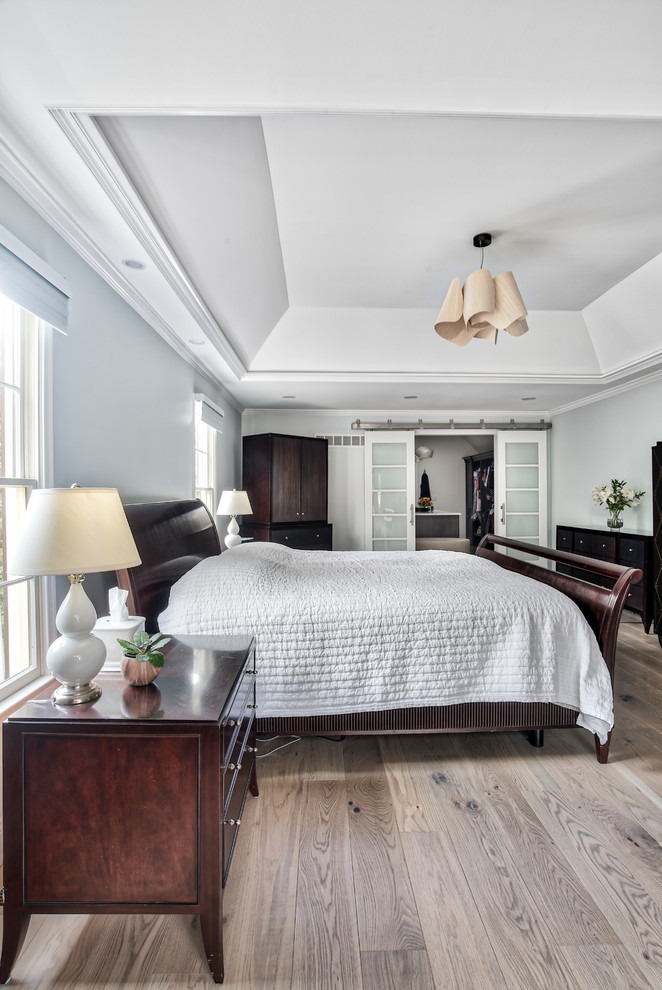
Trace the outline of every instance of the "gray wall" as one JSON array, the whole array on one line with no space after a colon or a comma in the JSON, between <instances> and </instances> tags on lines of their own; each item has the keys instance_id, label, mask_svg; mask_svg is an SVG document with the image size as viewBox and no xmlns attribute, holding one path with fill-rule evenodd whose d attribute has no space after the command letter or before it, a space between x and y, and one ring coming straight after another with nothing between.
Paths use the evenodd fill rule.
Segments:
<instances>
[{"instance_id":1,"label":"gray wall","mask_svg":"<svg viewBox=\"0 0 662 990\"><path fill-rule=\"evenodd\" d=\"M652 533L652 448L662 437L662 382L656 381L552 418L550 482L553 526L560 524L606 527L607 510L594 505L591 494L593 488L614 478L625 481L636 490L643 490L647 493L638 506L623 510L624 528Z\"/></svg>"},{"instance_id":2,"label":"gray wall","mask_svg":"<svg viewBox=\"0 0 662 990\"><path fill-rule=\"evenodd\" d=\"M64 488L75 482L83 486L116 487L124 500L192 497L194 488L194 392L205 392L225 413L225 429L217 444L218 488L239 486L241 470L241 415L222 395L200 376L122 299L80 257L31 207L0 179L0 222L68 281L71 293L69 335L53 333L53 484ZM108 613L105 588L113 582L109 579L90 576L85 584L99 614Z\"/></svg>"}]
</instances>

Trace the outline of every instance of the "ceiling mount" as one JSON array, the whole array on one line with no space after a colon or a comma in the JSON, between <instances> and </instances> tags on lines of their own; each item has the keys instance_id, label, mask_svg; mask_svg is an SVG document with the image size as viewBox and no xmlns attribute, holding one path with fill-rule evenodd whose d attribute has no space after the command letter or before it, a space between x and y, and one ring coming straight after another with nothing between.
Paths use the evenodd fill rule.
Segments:
<instances>
[{"instance_id":1,"label":"ceiling mount","mask_svg":"<svg viewBox=\"0 0 662 990\"><path fill-rule=\"evenodd\" d=\"M473 239L473 243L474 247L483 248L490 246L492 241L492 235L489 233L480 233L475 235Z\"/></svg>"}]
</instances>

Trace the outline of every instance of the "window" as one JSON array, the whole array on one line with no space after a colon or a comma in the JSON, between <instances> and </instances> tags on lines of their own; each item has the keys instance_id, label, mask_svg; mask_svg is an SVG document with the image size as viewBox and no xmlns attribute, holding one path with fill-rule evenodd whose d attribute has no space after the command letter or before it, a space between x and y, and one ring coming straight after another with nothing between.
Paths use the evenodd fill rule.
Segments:
<instances>
[{"instance_id":1,"label":"window","mask_svg":"<svg viewBox=\"0 0 662 990\"><path fill-rule=\"evenodd\" d=\"M215 453L217 433L222 433L223 423L223 414L205 395L195 395L195 496L203 501L213 516L216 508L216 475Z\"/></svg>"},{"instance_id":2,"label":"window","mask_svg":"<svg viewBox=\"0 0 662 990\"><path fill-rule=\"evenodd\" d=\"M67 333L69 294L66 281L5 228L0 225L0 699L22 687L42 673L42 661L49 641L48 632L52 598L52 579L9 575L7 564L31 490L51 483L51 327Z\"/></svg>"},{"instance_id":3,"label":"window","mask_svg":"<svg viewBox=\"0 0 662 990\"><path fill-rule=\"evenodd\" d=\"M0 637L0 698L40 674L39 659L44 654L44 644L41 640L41 620L45 606L43 582L33 578L12 578L7 571L7 557L19 528L31 490L43 483L44 449L41 426L44 418L44 350L45 328L37 317L4 296L0 296Z\"/></svg>"}]
</instances>

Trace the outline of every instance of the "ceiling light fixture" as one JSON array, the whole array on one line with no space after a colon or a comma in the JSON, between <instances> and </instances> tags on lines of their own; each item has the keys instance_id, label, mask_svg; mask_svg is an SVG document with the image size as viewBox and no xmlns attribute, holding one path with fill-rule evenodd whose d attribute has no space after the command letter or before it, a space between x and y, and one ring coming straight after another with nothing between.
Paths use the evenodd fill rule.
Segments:
<instances>
[{"instance_id":1,"label":"ceiling light fixture","mask_svg":"<svg viewBox=\"0 0 662 990\"><path fill-rule=\"evenodd\" d=\"M138 260L134 259L126 259L122 262L125 267L135 270L141 270L146 267L144 263Z\"/></svg>"},{"instance_id":2,"label":"ceiling light fixture","mask_svg":"<svg viewBox=\"0 0 662 990\"><path fill-rule=\"evenodd\" d=\"M498 330L505 330L513 336L520 336L527 332L528 327L525 319L527 312L512 273L508 270L493 278L489 270L483 268L484 248L491 244L492 236L489 232L474 235L473 246L481 248L481 267L468 276L463 287L457 276L452 281L435 324L435 331L442 337L460 346L465 346L475 337L497 341Z\"/></svg>"}]
</instances>

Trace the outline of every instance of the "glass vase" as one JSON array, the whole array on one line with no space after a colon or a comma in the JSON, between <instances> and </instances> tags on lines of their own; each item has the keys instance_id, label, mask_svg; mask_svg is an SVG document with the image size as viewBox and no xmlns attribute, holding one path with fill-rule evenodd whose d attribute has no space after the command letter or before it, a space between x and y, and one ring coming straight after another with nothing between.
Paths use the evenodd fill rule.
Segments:
<instances>
[{"instance_id":1,"label":"glass vase","mask_svg":"<svg viewBox=\"0 0 662 990\"><path fill-rule=\"evenodd\" d=\"M611 509L607 521L608 527L615 529L623 527L623 519L619 514L619 510Z\"/></svg>"}]
</instances>

